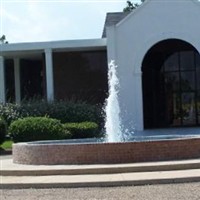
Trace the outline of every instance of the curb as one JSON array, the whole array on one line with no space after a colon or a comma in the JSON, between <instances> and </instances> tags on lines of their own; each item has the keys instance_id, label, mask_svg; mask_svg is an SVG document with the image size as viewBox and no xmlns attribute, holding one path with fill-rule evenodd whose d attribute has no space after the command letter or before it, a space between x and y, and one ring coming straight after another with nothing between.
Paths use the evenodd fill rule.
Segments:
<instances>
[{"instance_id":1,"label":"curb","mask_svg":"<svg viewBox=\"0 0 200 200\"><path fill-rule=\"evenodd\" d=\"M40 176L61 175L84 175L89 174L87 175L98 174L107 174L126 173L147 172L166 171L179 170L196 169L200 169L200 160L194 160L190 162L183 162L185 161L166 163L168 162L154 163L150 163L146 164L146 163L137 164L117 165L111 166L113 165L103 166L86 166L74 168L66 168L66 165L62 168L57 169L53 169L53 165L51 169L39 169L39 167L34 167L37 169L30 168L27 165L27 169L20 168L20 166L15 168L11 168L9 171L6 167L6 169L1 169L0 175L3 176Z\"/></svg>"},{"instance_id":2,"label":"curb","mask_svg":"<svg viewBox=\"0 0 200 200\"><path fill-rule=\"evenodd\" d=\"M147 180L119 181L99 182L88 182L82 183L84 182L68 183L13 183L7 184L1 183L0 188L1 189L26 189L33 188L37 189L58 188L76 188L95 187L108 187L127 186L136 186L147 185L166 184L171 184L169 183L177 184L181 183L198 182L200 181L200 176L198 177L191 177L181 178L177 178L153 179Z\"/></svg>"}]
</instances>

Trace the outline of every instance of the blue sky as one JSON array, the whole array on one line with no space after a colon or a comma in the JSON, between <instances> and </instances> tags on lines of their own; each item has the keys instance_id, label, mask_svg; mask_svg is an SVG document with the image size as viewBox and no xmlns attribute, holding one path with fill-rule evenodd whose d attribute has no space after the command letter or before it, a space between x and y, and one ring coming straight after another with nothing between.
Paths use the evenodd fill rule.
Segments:
<instances>
[{"instance_id":1,"label":"blue sky","mask_svg":"<svg viewBox=\"0 0 200 200\"><path fill-rule=\"evenodd\" d=\"M10 43L21 42L43 41L60 40L81 39L96 38L100 38L102 33L103 25L105 20L106 12L111 12L122 11L126 4L126 0L56 0L0 0L0 18L1 24L0 31L0 35L5 34L7 39Z\"/></svg>"}]
</instances>

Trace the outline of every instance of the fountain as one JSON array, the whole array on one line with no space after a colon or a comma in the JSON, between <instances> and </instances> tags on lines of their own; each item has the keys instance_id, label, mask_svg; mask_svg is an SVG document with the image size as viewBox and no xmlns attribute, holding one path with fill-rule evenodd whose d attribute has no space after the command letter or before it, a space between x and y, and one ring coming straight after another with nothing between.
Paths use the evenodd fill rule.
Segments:
<instances>
[{"instance_id":1,"label":"fountain","mask_svg":"<svg viewBox=\"0 0 200 200\"><path fill-rule=\"evenodd\" d=\"M116 70L117 68L117 64L116 66L113 60L109 63L108 68L108 79L109 91L109 95L106 101L105 112L106 114L105 127L107 139L108 142L119 142L123 140L122 128L121 124L120 113L120 108L118 99L119 85L119 79L118 79Z\"/></svg>"},{"instance_id":2,"label":"fountain","mask_svg":"<svg viewBox=\"0 0 200 200\"><path fill-rule=\"evenodd\" d=\"M183 137L183 135L169 135L166 137L153 137L150 138L145 136L134 136L133 141L129 136L127 139L127 131L123 132L123 128L120 117L120 107L118 97L120 87L119 80L117 76L117 64L116 66L113 60L109 64L108 78L109 80L109 96L106 102L105 113L106 111L106 119L105 128L107 137L105 141L93 139L77 140L51 141L44 141L21 143L13 144L13 162L20 164L46 165L65 164L102 164L123 163L127 163L151 161L170 160L176 159L199 158L200 156L200 137L197 135L188 135Z\"/></svg>"}]
</instances>

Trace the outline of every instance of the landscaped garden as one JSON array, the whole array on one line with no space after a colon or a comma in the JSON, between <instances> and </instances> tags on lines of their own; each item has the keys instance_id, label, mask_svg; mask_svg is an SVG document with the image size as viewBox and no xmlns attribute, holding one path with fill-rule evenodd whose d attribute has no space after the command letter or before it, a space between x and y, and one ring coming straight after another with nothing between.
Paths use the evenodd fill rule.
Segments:
<instances>
[{"instance_id":1,"label":"landscaped garden","mask_svg":"<svg viewBox=\"0 0 200 200\"><path fill-rule=\"evenodd\" d=\"M103 131L102 131L104 122L103 121L102 106L97 105L93 105L82 102L62 101L49 103L45 101L30 101L28 102L23 102L19 105L14 103L0 104L0 149L10 149L13 142L23 142L43 140L50 140L73 139L84 138L103 137Z\"/></svg>"}]
</instances>

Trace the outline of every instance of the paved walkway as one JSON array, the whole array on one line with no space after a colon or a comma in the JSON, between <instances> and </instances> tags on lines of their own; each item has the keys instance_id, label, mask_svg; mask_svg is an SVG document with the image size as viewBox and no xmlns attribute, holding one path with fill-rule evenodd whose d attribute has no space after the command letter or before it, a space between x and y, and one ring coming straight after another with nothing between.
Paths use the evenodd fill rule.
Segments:
<instances>
[{"instance_id":1,"label":"paved walkway","mask_svg":"<svg viewBox=\"0 0 200 200\"><path fill-rule=\"evenodd\" d=\"M14 189L10 190L5 189L1 191L1 200L27 200L25 199L32 200L200 200L200 182L198 183L176 184L153 185L137 186L120 187L94 188L62 188L40 189L33 189L35 188L27 189L22 189L18 190Z\"/></svg>"},{"instance_id":2,"label":"paved walkway","mask_svg":"<svg viewBox=\"0 0 200 200\"><path fill-rule=\"evenodd\" d=\"M1 177L2 188L36 188L69 187L67 188L74 187L100 187L117 186L140 185L150 184L177 183L187 182L200 181L200 169L193 170L167 171L152 172L138 173L128 173L116 174L84 175L65 175L59 176L61 175L53 176L15 176L9 177L11 176L5 176Z\"/></svg>"},{"instance_id":3,"label":"paved walkway","mask_svg":"<svg viewBox=\"0 0 200 200\"><path fill-rule=\"evenodd\" d=\"M32 188L30 189L26 189L14 190L16 189L8 190L2 190L1 195L1 200L20 200L24 199L33 200L66 200L64 199L71 200L200 200L200 181L199 183L173 184L149 185L139 186L117 187L90 188L62 188L40 189L36 189Z\"/></svg>"},{"instance_id":4,"label":"paved walkway","mask_svg":"<svg viewBox=\"0 0 200 200\"><path fill-rule=\"evenodd\" d=\"M161 162L139 163L134 164L102 165L63 165L45 166L23 165L13 164L10 156L4 156L1 160L1 188L30 188L32 187L36 188L69 187L93 187L120 186L153 184L168 183L178 183L200 181L200 159L179 161Z\"/></svg>"}]
</instances>

